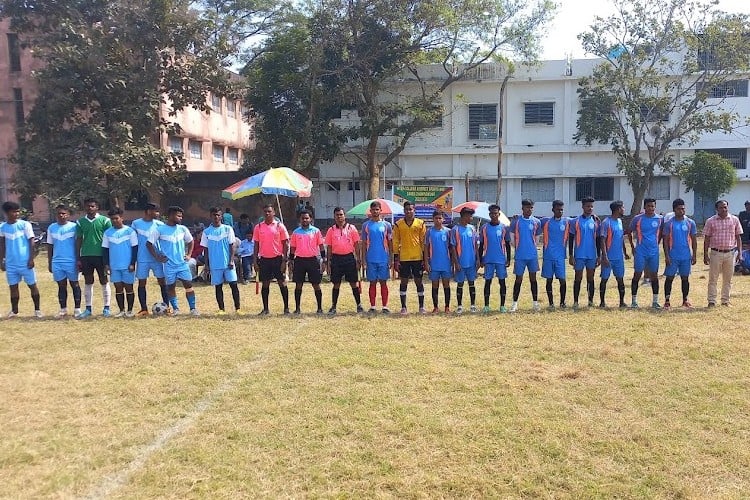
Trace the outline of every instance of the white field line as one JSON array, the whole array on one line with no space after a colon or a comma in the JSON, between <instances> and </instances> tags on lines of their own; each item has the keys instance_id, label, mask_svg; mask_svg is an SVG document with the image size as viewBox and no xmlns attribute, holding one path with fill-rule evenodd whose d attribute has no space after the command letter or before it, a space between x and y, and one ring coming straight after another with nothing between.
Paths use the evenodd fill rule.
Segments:
<instances>
[{"instance_id":1,"label":"white field line","mask_svg":"<svg viewBox=\"0 0 750 500\"><path fill-rule=\"evenodd\" d=\"M156 453L164 449L171 440L190 429L214 404L228 392L235 388L237 384L267 361L268 354L287 342L305 325L306 321L301 321L295 330L280 338L266 349L247 362L238 365L233 375L222 381L199 401L187 415L161 430L153 441L141 448L132 460L121 470L104 478L95 488L82 498L90 500L97 500L104 499L112 495L120 488L126 485L132 476L143 468L148 460Z\"/></svg>"}]
</instances>

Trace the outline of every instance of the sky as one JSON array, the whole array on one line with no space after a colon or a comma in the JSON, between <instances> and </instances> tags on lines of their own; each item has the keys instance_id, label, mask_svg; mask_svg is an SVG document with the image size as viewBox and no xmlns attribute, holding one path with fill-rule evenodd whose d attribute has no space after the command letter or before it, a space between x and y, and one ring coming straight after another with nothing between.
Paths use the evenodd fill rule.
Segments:
<instances>
[{"instance_id":1,"label":"sky","mask_svg":"<svg viewBox=\"0 0 750 500\"><path fill-rule=\"evenodd\" d=\"M578 34L587 30L596 15L605 17L612 13L613 9L612 3L608 0L556 0L558 7L556 16L550 24L547 33L544 37L542 60L558 60L565 59L567 54L572 54L573 58L593 57L585 54L577 38ZM728 12L750 14L750 0L719 0L719 9Z\"/></svg>"}]
</instances>

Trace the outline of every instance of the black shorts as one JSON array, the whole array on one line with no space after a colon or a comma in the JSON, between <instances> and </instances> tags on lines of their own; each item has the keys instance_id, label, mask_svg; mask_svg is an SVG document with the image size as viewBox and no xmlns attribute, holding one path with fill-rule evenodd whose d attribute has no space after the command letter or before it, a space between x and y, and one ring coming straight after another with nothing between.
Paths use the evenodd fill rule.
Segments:
<instances>
[{"instance_id":1,"label":"black shorts","mask_svg":"<svg viewBox=\"0 0 750 500\"><path fill-rule=\"evenodd\" d=\"M280 283L286 281L286 276L281 267L283 260L281 256L273 258L264 258L258 257L259 279L262 282L270 281L275 278Z\"/></svg>"},{"instance_id":2,"label":"black shorts","mask_svg":"<svg viewBox=\"0 0 750 500\"><path fill-rule=\"evenodd\" d=\"M343 277L350 283L358 282L358 275L356 261L354 254L339 255L334 254L330 256L331 272L331 282L335 284L341 283Z\"/></svg>"},{"instance_id":3,"label":"black shorts","mask_svg":"<svg viewBox=\"0 0 750 500\"><path fill-rule=\"evenodd\" d=\"M306 275L309 282L313 284L319 284L322 280L322 275L320 269L320 262L317 257L297 257L294 259L293 272L293 281L296 283L304 283Z\"/></svg>"},{"instance_id":4,"label":"black shorts","mask_svg":"<svg viewBox=\"0 0 750 500\"><path fill-rule=\"evenodd\" d=\"M81 266L81 272L85 277L94 275L94 270L96 272L100 280L101 280L107 276L104 270L104 264L102 256L80 256Z\"/></svg>"},{"instance_id":5,"label":"black shorts","mask_svg":"<svg viewBox=\"0 0 750 500\"><path fill-rule=\"evenodd\" d=\"M399 278L406 279L412 278L417 279L421 279L423 272L423 261L401 261L399 269Z\"/></svg>"}]
</instances>

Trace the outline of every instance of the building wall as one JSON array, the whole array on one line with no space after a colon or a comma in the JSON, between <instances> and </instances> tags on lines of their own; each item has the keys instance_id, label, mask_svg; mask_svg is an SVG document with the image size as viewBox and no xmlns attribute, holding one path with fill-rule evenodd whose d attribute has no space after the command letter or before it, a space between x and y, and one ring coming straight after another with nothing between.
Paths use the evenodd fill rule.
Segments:
<instances>
[{"instance_id":1,"label":"building wall","mask_svg":"<svg viewBox=\"0 0 750 500\"><path fill-rule=\"evenodd\" d=\"M610 183L596 205L597 212L607 214L609 202L620 198L629 209L633 199L632 191L625 178L618 172L615 159L608 144L588 146L574 142L579 105L577 82L580 77L591 72L597 60L574 60L568 68L565 61L547 61L537 68L520 68L515 78L509 81L505 101L503 176L501 206L508 213L519 213L525 187L553 186L536 202L535 211L538 215L552 212L550 195L565 202L569 215L580 211L579 190ZM469 200L496 201L498 170L497 138L470 138L469 109L470 105L493 105L498 103L501 77L483 77L455 82L442 97L445 111L441 127L431 128L416 135L386 173L379 195L389 196L391 184L440 184L453 187L455 204ZM740 127L734 134L706 133L694 147L677 146L673 153L678 160L690 155L697 149L740 149L747 156L750 145L750 127ZM652 194L657 196L657 211L671 212L671 200L681 196L686 200L688 212L694 212L694 193L687 193L677 177L660 179ZM351 179L352 173L365 184L364 177L354 161L342 157L320 167L320 182ZM726 196L734 213L741 210L745 200L750 199L750 173L746 160L745 168L737 169L738 185ZM365 199L364 191L355 192L355 200L349 192L335 196L323 189L314 194L316 209L328 211L336 199L345 208ZM524 124L524 112L526 103L553 103L554 118L551 124ZM733 111L744 120L750 116L750 97L731 97L722 106Z\"/></svg>"},{"instance_id":2,"label":"building wall","mask_svg":"<svg viewBox=\"0 0 750 500\"><path fill-rule=\"evenodd\" d=\"M162 105L161 114L180 125L181 133L173 139L182 145L189 173L237 172L243 161L243 151L252 145L250 138L251 127L243 118L247 111L238 103L219 96L207 95L208 104L215 104L213 111L205 112L189 108L177 112L176 116L169 116L169 103ZM11 71L11 55L8 44L9 20L0 20L0 201L9 200L20 201L24 208L31 208L29 200L20 200L17 194L12 192L10 183L15 166L9 161L17 147L15 136L17 103L13 89L20 89L22 96L23 113L28 115L37 96L37 86L30 72L41 67L41 62L33 57L28 49L20 51L20 71ZM34 220L44 222L52 220L46 200L38 198L33 201ZM197 184L204 184L205 197L215 197L220 199L220 190L202 181ZM165 133L160 139L160 147L169 152L175 143ZM199 145L200 158L194 158L190 153L191 142ZM140 217L140 211L127 211L126 218ZM201 185L191 186L192 192L201 194Z\"/></svg>"}]
</instances>

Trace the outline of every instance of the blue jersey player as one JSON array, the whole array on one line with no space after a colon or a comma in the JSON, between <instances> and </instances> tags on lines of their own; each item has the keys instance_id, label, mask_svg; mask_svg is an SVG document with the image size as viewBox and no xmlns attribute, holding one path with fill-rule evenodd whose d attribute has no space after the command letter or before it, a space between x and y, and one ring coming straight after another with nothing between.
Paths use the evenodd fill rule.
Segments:
<instances>
[{"instance_id":1,"label":"blue jersey player","mask_svg":"<svg viewBox=\"0 0 750 500\"><path fill-rule=\"evenodd\" d=\"M381 203L376 200L370 203L370 219L363 224L361 234L361 249L362 255L360 260L364 263L367 280L369 281L369 289L370 313L374 313L377 291L376 284L380 284L382 307L382 312L386 314L390 313L388 306L388 297L389 293L387 281L390 273L391 257L393 252L392 243L392 227L390 223L381 219Z\"/></svg>"},{"instance_id":2,"label":"blue jersey player","mask_svg":"<svg viewBox=\"0 0 750 500\"><path fill-rule=\"evenodd\" d=\"M599 224L594 215L594 205L595 201L593 197L583 197L582 202L582 214L570 221L569 254L569 260L575 271L573 292L574 308L578 308L578 301L584 268L586 272L588 299L588 306L593 307L594 291L594 277L595 269L599 264L599 247L598 234Z\"/></svg>"},{"instance_id":3,"label":"blue jersey player","mask_svg":"<svg viewBox=\"0 0 750 500\"><path fill-rule=\"evenodd\" d=\"M541 219L540 231L542 235L543 261L541 273L542 277L546 279L546 292L549 304L549 310L554 310L553 282L555 278L559 280L560 300L560 308L564 309L566 305L567 284L566 279L566 260L567 252L566 247L569 237L570 222L569 218L563 215L564 209L564 202L560 200L553 200L552 205L553 217L545 217Z\"/></svg>"},{"instance_id":4,"label":"blue jersey player","mask_svg":"<svg viewBox=\"0 0 750 500\"><path fill-rule=\"evenodd\" d=\"M644 198L644 212L634 217L630 225L628 235L630 244L634 259L634 274L631 283L631 290L632 298L631 307L638 308L637 297L639 281L643 272L650 279L652 290L652 308L657 309L661 308L658 302L659 290L658 271L662 221L662 217L655 213L656 203L655 198Z\"/></svg>"},{"instance_id":5,"label":"blue jersey player","mask_svg":"<svg viewBox=\"0 0 750 500\"><path fill-rule=\"evenodd\" d=\"M690 286L689 281L692 265L696 265L697 247L697 232L696 223L685 215L686 210L684 200L677 198L673 202L674 217L663 224L662 236L666 267L665 274L666 278L664 288L665 296L664 309L670 309L670 295L674 278L678 271L681 278L682 306L688 309L693 308L688 299Z\"/></svg>"},{"instance_id":6,"label":"blue jersey player","mask_svg":"<svg viewBox=\"0 0 750 500\"><path fill-rule=\"evenodd\" d=\"M517 312L520 293L524 272L528 269L534 311L540 311L538 300L538 287L536 274L539 270L537 247L537 239L541 225L541 221L532 215L534 203L531 199L523 199L522 204L522 215L514 217L510 227L511 232L514 236L515 250L513 301L510 312Z\"/></svg>"},{"instance_id":7,"label":"blue jersey player","mask_svg":"<svg viewBox=\"0 0 750 500\"><path fill-rule=\"evenodd\" d=\"M452 275L452 265L450 253L450 230L443 226L443 212L436 210L432 213L433 226L426 230L424 252L424 268L428 275L432 285L433 314L438 314L438 306L439 286L442 281L445 302L444 311L449 314L451 296L450 279Z\"/></svg>"},{"instance_id":8,"label":"blue jersey player","mask_svg":"<svg viewBox=\"0 0 750 500\"><path fill-rule=\"evenodd\" d=\"M74 307L74 317L81 315L81 290L79 282L79 273L77 265L76 238L77 225L69 219L71 210L64 205L57 205L55 209L56 222L48 226L46 242L47 243L48 269L58 286L58 300L61 307L57 317L62 318L66 317L68 312L67 308L68 296L67 288L69 283L73 295Z\"/></svg>"},{"instance_id":9,"label":"blue jersey player","mask_svg":"<svg viewBox=\"0 0 750 500\"><path fill-rule=\"evenodd\" d=\"M210 270L211 282L215 289L215 297L217 302L219 315L226 315L224 299L223 284L228 282L232 295L236 314L241 314L237 272L234 263L235 249L235 234L232 226L222 223L223 211L218 207L211 207L210 212L212 223L202 232L200 244L204 249L204 254L206 258L206 267Z\"/></svg>"},{"instance_id":10,"label":"blue jersey player","mask_svg":"<svg viewBox=\"0 0 750 500\"><path fill-rule=\"evenodd\" d=\"M105 269L110 275L111 280L115 288L115 296L119 311L114 317L134 317L133 308L135 296L133 286L135 279L135 267L138 251L138 237L136 231L128 226L124 225L123 210L119 208L114 208L107 212L113 226L104 231L102 242L102 256ZM127 297L127 311L125 307L125 301Z\"/></svg>"},{"instance_id":11,"label":"blue jersey player","mask_svg":"<svg viewBox=\"0 0 750 500\"><path fill-rule=\"evenodd\" d=\"M137 293L140 309L136 316L144 317L149 315L147 300L147 282L149 275L153 274L157 280L161 293L162 300L165 304L169 304L169 298L165 282L163 264L157 261L148 250L147 243L150 236L159 226L165 224L159 219L160 213L159 206L154 203L147 203L143 217L135 220L131 223L131 227L136 231L138 238L138 252L135 276L138 280Z\"/></svg>"},{"instance_id":12,"label":"blue jersey player","mask_svg":"<svg viewBox=\"0 0 750 500\"><path fill-rule=\"evenodd\" d=\"M622 201L615 201L610 204L611 216L604 219L601 223L598 236L601 253L601 278L599 291L601 308L606 307L605 297L607 282L610 276L614 274L617 283L619 298L619 308L628 307L624 299L625 295L624 272L625 268L624 261L630 258L625 248L624 241L624 228L622 218L624 214L624 206Z\"/></svg>"},{"instance_id":13,"label":"blue jersey player","mask_svg":"<svg viewBox=\"0 0 750 500\"><path fill-rule=\"evenodd\" d=\"M0 224L0 268L6 272L7 281L10 289L11 311L7 314L8 318L16 317L19 312L19 292L18 285L23 279L29 288L34 307L34 315L38 318L43 317L40 308L40 296L34 268L34 235L32 225L27 221L20 219L20 205L9 201L2 204L2 208L6 218L6 222Z\"/></svg>"},{"instance_id":14,"label":"blue jersey player","mask_svg":"<svg viewBox=\"0 0 750 500\"><path fill-rule=\"evenodd\" d=\"M457 289L456 293L457 303L456 313L460 315L463 311L462 303L464 282L468 280L470 299L470 312L477 312L475 303L476 299L475 282L479 261L477 253L478 249L477 231L470 223L475 211L468 207L463 207L460 212L459 222L450 230L450 247L454 270L454 278L457 283Z\"/></svg>"},{"instance_id":15,"label":"blue jersey player","mask_svg":"<svg viewBox=\"0 0 750 500\"><path fill-rule=\"evenodd\" d=\"M484 305L483 312L487 314L490 310L489 306L492 280L496 275L500 288L500 311L505 312L507 268L510 264L510 228L500 222L500 206L493 204L488 207L490 221L481 226L479 234L479 249L480 267L484 266Z\"/></svg>"},{"instance_id":16,"label":"blue jersey player","mask_svg":"<svg viewBox=\"0 0 750 500\"><path fill-rule=\"evenodd\" d=\"M176 296L176 283L179 279L184 288L191 315L200 316L196 306L195 294L192 284L192 276L187 262L192 252L194 242L193 237L187 227L181 224L184 211L180 206L171 206L168 210L168 216L167 223L158 227L156 231L152 233L147 244L147 248L157 260L163 264L166 283L168 290L172 314L179 314Z\"/></svg>"}]
</instances>

